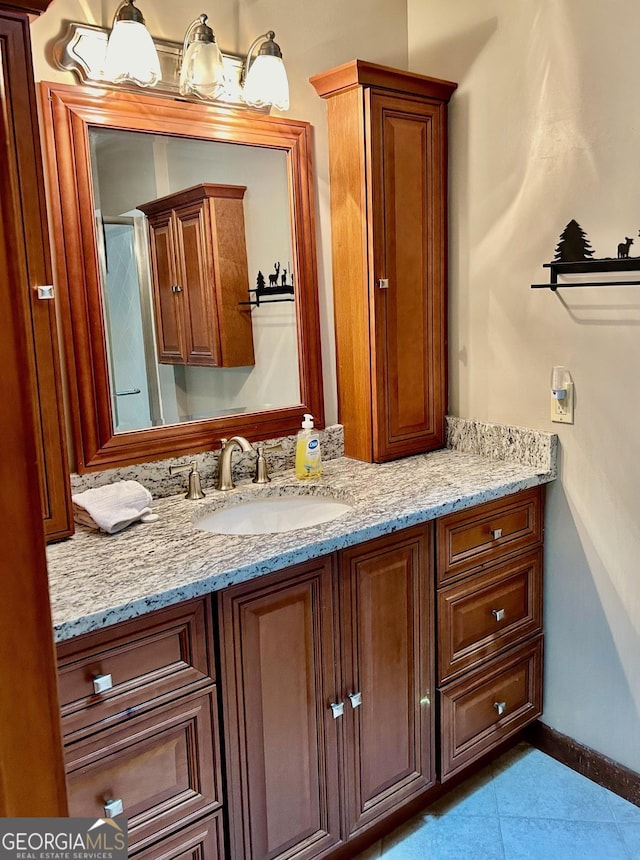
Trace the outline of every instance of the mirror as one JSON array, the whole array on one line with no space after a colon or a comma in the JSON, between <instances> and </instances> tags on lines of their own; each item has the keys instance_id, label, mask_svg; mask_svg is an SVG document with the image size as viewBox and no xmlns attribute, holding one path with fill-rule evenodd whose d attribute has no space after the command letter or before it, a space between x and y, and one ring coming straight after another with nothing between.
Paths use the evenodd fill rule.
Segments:
<instances>
[{"instance_id":1,"label":"mirror","mask_svg":"<svg viewBox=\"0 0 640 860\"><path fill-rule=\"evenodd\" d=\"M102 294L114 433L290 406L300 402L294 296L280 289L292 283L291 215L289 205L286 157L282 150L96 127L89 129L93 189L96 211ZM165 328L174 324L175 306L183 302L188 290L163 296L174 285L163 281L151 251L163 252L167 212L192 188L211 183L215 188L237 190L239 202L226 204L224 230L235 230L228 256L237 253L241 276L220 284L223 308L215 308L216 291L211 316L222 331L213 331L212 356L172 355L167 349ZM248 285L255 286L259 271L265 283L274 282L267 307L252 306ZM213 242L205 198L203 207L196 206L196 230L202 230L203 244ZM198 265L189 294L205 289L204 301L217 271L214 259L201 284ZM196 263L208 251L189 246ZM225 352L221 349L227 335L236 338ZM185 204L188 219L194 218L194 203Z\"/></svg>"},{"instance_id":2,"label":"mirror","mask_svg":"<svg viewBox=\"0 0 640 860\"><path fill-rule=\"evenodd\" d=\"M324 426L312 191L310 127L307 123L148 95L41 83L43 114L58 292L65 337L70 403L78 472L212 449L219 439L237 432L253 440L294 433L307 410Z\"/></svg>"}]
</instances>

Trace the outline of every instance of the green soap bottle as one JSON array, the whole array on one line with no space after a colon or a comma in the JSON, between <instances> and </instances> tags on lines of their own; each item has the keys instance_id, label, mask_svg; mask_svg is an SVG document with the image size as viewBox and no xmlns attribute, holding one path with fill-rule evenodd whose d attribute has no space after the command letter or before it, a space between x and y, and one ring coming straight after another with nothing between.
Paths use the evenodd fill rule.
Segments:
<instances>
[{"instance_id":1,"label":"green soap bottle","mask_svg":"<svg viewBox=\"0 0 640 860\"><path fill-rule=\"evenodd\" d=\"M320 476L322 472L320 443L319 432L314 429L313 415L305 414L301 429L297 436L295 469L297 478L302 479L315 478Z\"/></svg>"}]
</instances>

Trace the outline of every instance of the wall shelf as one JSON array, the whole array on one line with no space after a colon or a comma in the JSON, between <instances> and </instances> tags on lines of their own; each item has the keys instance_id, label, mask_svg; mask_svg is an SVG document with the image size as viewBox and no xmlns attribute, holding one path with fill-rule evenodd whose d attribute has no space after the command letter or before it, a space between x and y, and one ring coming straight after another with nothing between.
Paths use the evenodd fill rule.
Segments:
<instances>
[{"instance_id":1,"label":"wall shelf","mask_svg":"<svg viewBox=\"0 0 640 860\"><path fill-rule=\"evenodd\" d=\"M567 283L558 281L558 277L569 274L577 274L611 272L640 272L640 257L631 258L605 258L593 260L587 259L573 262L553 261L542 265L550 270L550 283L536 284L531 284L531 289L549 289L555 292L557 289L572 288L617 286L640 286L640 280L591 281Z\"/></svg>"},{"instance_id":2,"label":"wall shelf","mask_svg":"<svg viewBox=\"0 0 640 860\"><path fill-rule=\"evenodd\" d=\"M248 305L254 307L259 307L263 304L282 302L295 302L293 284L286 284L281 286L271 287L259 287L248 290L249 294L253 296L252 300L239 302L238 305ZM286 296L279 298L276 296Z\"/></svg>"}]
</instances>

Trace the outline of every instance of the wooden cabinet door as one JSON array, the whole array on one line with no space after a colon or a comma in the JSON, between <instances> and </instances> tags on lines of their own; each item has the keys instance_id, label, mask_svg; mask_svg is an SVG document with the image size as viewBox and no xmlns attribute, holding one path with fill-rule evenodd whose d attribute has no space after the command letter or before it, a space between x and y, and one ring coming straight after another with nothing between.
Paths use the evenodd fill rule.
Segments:
<instances>
[{"instance_id":1,"label":"wooden cabinet door","mask_svg":"<svg viewBox=\"0 0 640 860\"><path fill-rule=\"evenodd\" d=\"M156 335L159 363L184 364L186 360L186 348L183 297L184 289L176 264L176 239L174 232L172 212L165 212L149 220L151 260L153 275L153 295L155 314Z\"/></svg>"},{"instance_id":2,"label":"wooden cabinet door","mask_svg":"<svg viewBox=\"0 0 640 860\"><path fill-rule=\"evenodd\" d=\"M207 225L208 217L204 201L175 211L175 222L178 266L181 271L181 280L184 290L181 297L184 309L186 362L191 365L216 366L220 365L219 327L216 310L215 296L216 288L210 250L207 246L207 236L211 237L211 227Z\"/></svg>"},{"instance_id":3,"label":"wooden cabinet door","mask_svg":"<svg viewBox=\"0 0 640 860\"><path fill-rule=\"evenodd\" d=\"M227 753L227 785L231 854L235 860L315 857L340 842L337 735L341 719L334 719L330 704L337 701L332 558L323 558L253 582L229 588L221 594L220 608L223 699Z\"/></svg>"},{"instance_id":4,"label":"wooden cabinet door","mask_svg":"<svg viewBox=\"0 0 640 860\"><path fill-rule=\"evenodd\" d=\"M20 279L2 284L3 289L12 291L16 300L24 303L32 338L28 344L30 368L25 369L24 384L32 387L42 510L47 539L58 539L72 534L73 530L60 364L54 299L39 299L37 288L52 283L39 134L32 80L33 74L28 38L28 25L19 13L3 12L0 18L0 74L3 108L11 143L7 150L9 169L20 211L16 213L16 222L23 226L13 250Z\"/></svg>"},{"instance_id":5,"label":"wooden cabinet door","mask_svg":"<svg viewBox=\"0 0 640 860\"><path fill-rule=\"evenodd\" d=\"M446 398L446 306L445 283L446 239L446 159L444 145L444 105L413 98L382 94L374 90L370 92L371 172L369 187L372 203L371 227L373 240L372 303L374 342L374 460L382 461L444 446Z\"/></svg>"},{"instance_id":6,"label":"wooden cabinet door","mask_svg":"<svg viewBox=\"0 0 640 860\"><path fill-rule=\"evenodd\" d=\"M345 696L345 774L347 831L350 836L434 784L434 682L432 576L432 527L429 523L340 552L343 687Z\"/></svg>"}]
</instances>

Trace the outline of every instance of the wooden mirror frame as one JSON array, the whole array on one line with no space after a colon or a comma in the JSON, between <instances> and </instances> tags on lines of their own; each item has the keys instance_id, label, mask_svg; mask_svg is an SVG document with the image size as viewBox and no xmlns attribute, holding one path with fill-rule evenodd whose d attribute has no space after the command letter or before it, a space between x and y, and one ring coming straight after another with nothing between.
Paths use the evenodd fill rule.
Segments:
<instances>
[{"instance_id":1,"label":"wooden mirror frame","mask_svg":"<svg viewBox=\"0 0 640 860\"><path fill-rule=\"evenodd\" d=\"M86 472L213 449L220 438L238 433L253 441L296 433L305 412L313 413L317 426L324 427L324 420L311 155L311 127L309 123L152 95L42 82L40 86L43 133L48 176L56 285L63 326L70 405L77 471ZM114 433L101 293L102 289L95 226L89 135L90 127L138 131L281 149L286 152L294 255L297 263L296 316L301 403L294 406L120 433Z\"/></svg>"}]
</instances>

